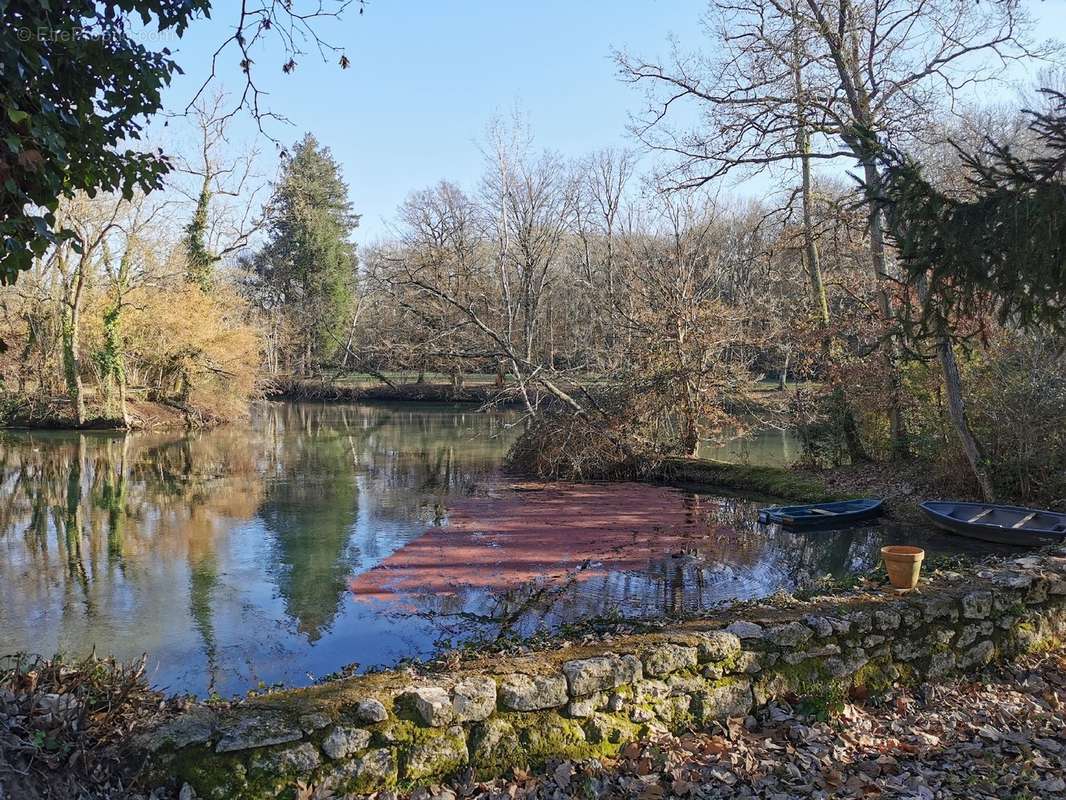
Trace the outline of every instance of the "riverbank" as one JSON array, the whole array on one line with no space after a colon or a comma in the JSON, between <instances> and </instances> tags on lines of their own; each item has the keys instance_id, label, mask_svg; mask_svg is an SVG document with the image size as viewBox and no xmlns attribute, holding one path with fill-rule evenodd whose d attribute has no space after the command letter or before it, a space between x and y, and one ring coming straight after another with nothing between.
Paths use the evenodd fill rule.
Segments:
<instances>
[{"instance_id":1,"label":"riverbank","mask_svg":"<svg viewBox=\"0 0 1066 800\"><path fill-rule=\"evenodd\" d=\"M512 387L500 387L490 384L476 384L459 387L444 383L407 383L356 385L317 380L274 379L265 386L264 393L267 399L312 402L418 402L469 403L482 405L515 406L524 404L522 396ZM539 401L540 397L538 390L531 390L533 402Z\"/></svg>"},{"instance_id":2,"label":"riverbank","mask_svg":"<svg viewBox=\"0 0 1066 800\"><path fill-rule=\"evenodd\" d=\"M700 491L722 488L763 497L795 501L799 503L823 502L860 497L875 497L884 500L886 511L899 519L910 522L925 522L917 503L930 498L947 497L962 501L980 499L973 489L948 484L937 478L932 466L916 461L900 463L865 463L825 469L814 469L796 466L786 468L738 464L694 458L670 458L648 472L649 478L667 485Z\"/></svg>"},{"instance_id":3,"label":"riverbank","mask_svg":"<svg viewBox=\"0 0 1066 800\"><path fill-rule=\"evenodd\" d=\"M0 429L23 430L92 431L154 431L211 428L227 421L204 415L192 408L175 404L133 399L127 401L127 419L94 414L78 425L70 401L64 397L18 396L7 394L0 396Z\"/></svg>"}]
</instances>

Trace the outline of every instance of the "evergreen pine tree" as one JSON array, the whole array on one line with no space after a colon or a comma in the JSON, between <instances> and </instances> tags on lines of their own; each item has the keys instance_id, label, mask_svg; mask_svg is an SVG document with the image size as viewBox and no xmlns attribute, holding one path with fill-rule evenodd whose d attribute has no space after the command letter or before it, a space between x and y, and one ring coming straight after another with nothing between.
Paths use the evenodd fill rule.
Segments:
<instances>
[{"instance_id":1,"label":"evergreen pine tree","mask_svg":"<svg viewBox=\"0 0 1066 800\"><path fill-rule=\"evenodd\" d=\"M360 217L353 212L339 167L327 148L321 146L311 134L307 134L286 158L267 209L269 241L257 257L255 266L259 281L268 285L298 339L297 364L305 374L315 367L327 362L343 344L353 302L356 278L357 256L351 237Z\"/></svg>"}]
</instances>

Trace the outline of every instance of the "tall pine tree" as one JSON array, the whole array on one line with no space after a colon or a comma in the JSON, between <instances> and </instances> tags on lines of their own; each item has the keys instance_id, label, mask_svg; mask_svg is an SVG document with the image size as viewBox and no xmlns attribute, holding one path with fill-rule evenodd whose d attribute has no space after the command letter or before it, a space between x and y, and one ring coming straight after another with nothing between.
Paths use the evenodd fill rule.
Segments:
<instances>
[{"instance_id":1,"label":"tall pine tree","mask_svg":"<svg viewBox=\"0 0 1066 800\"><path fill-rule=\"evenodd\" d=\"M344 344L344 333L350 324L356 281L357 255L351 237L359 221L348 199L348 187L342 178L340 168L327 148L321 146L311 134L306 134L286 158L267 209L269 241L256 258L255 269L259 281L276 303L274 310L284 319L291 338L289 350L293 367L306 374L330 360Z\"/></svg>"}]
</instances>

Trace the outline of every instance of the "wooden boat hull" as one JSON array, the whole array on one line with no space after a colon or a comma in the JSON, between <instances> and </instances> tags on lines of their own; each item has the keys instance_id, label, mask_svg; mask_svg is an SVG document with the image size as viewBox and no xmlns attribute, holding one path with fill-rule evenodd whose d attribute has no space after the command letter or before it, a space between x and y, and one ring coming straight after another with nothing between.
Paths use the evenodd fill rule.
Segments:
<instances>
[{"instance_id":1,"label":"wooden boat hull","mask_svg":"<svg viewBox=\"0 0 1066 800\"><path fill-rule=\"evenodd\" d=\"M920 509L937 527L954 534L993 543L1023 546L1039 546L1066 541L1066 514L1038 509L982 503L933 501L920 502Z\"/></svg>"},{"instance_id":2,"label":"wooden boat hull","mask_svg":"<svg viewBox=\"0 0 1066 800\"><path fill-rule=\"evenodd\" d=\"M761 524L776 523L794 529L828 529L847 526L879 516L882 512L882 500L864 498L860 499L793 506L771 507L759 510L759 520Z\"/></svg>"}]
</instances>

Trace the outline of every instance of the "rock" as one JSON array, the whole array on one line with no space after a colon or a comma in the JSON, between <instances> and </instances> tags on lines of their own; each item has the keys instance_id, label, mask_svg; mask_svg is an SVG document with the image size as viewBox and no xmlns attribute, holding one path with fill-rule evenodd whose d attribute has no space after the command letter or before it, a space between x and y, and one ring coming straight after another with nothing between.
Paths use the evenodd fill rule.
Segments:
<instances>
[{"instance_id":1,"label":"rock","mask_svg":"<svg viewBox=\"0 0 1066 800\"><path fill-rule=\"evenodd\" d=\"M664 676L682 669L695 669L698 662L697 648L667 643L659 643L644 651L641 658L644 671L649 676Z\"/></svg>"},{"instance_id":2,"label":"rock","mask_svg":"<svg viewBox=\"0 0 1066 800\"><path fill-rule=\"evenodd\" d=\"M992 580L994 585L1004 588L1017 590L1029 588L1033 581L1032 576L1023 573L1009 572L1002 572L995 574Z\"/></svg>"},{"instance_id":3,"label":"rock","mask_svg":"<svg viewBox=\"0 0 1066 800\"><path fill-rule=\"evenodd\" d=\"M992 612L992 603L993 597L991 591L974 591L964 596L961 601L962 611L963 617L969 619L986 619Z\"/></svg>"},{"instance_id":4,"label":"rock","mask_svg":"<svg viewBox=\"0 0 1066 800\"><path fill-rule=\"evenodd\" d=\"M785 648L796 647L805 643L813 637L813 630L797 622L793 622L772 627L767 633L767 637L771 642L779 647Z\"/></svg>"},{"instance_id":5,"label":"rock","mask_svg":"<svg viewBox=\"0 0 1066 800\"><path fill-rule=\"evenodd\" d=\"M624 684L632 683L642 678L642 667L639 659L632 655L620 656L609 654L602 656L565 662L562 668L567 680L570 696L579 697L603 690L613 689Z\"/></svg>"},{"instance_id":6,"label":"rock","mask_svg":"<svg viewBox=\"0 0 1066 800\"><path fill-rule=\"evenodd\" d=\"M869 613L862 611L856 611L847 615L847 620L851 629L858 633L863 634L870 632L872 625L871 617Z\"/></svg>"},{"instance_id":7,"label":"rock","mask_svg":"<svg viewBox=\"0 0 1066 800\"><path fill-rule=\"evenodd\" d=\"M567 681L563 675L531 676L523 674L512 674L501 679L498 694L500 705L507 710L522 711L531 711L558 707L564 705L569 700Z\"/></svg>"},{"instance_id":8,"label":"rock","mask_svg":"<svg viewBox=\"0 0 1066 800\"><path fill-rule=\"evenodd\" d=\"M618 718L608 714L596 713L591 715L584 727L588 741L594 744L622 745L637 739L638 727L630 721Z\"/></svg>"},{"instance_id":9,"label":"rock","mask_svg":"<svg viewBox=\"0 0 1066 800\"><path fill-rule=\"evenodd\" d=\"M637 707L632 710L630 714L631 721L639 724L651 722L655 719L655 715L649 710L641 707Z\"/></svg>"},{"instance_id":10,"label":"rock","mask_svg":"<svg viewBox=\"0 0 1066 800\"><path fill-rule=\"evenodd\" d=\"M305 742L298 745L278 750L256 751L253 755L250 762L250 770L254 773L275 776L279 774L288 775L305 775L313 771L322 763L317 749L310 742Z\"/></svg>"},{"instance_id":11,"label":"rock","mask_svg":"<svg viewBox=\"0 0 1066 800\"><path fill-rule=\"evenodd\" d=\"M912 640L900 639L893 643L892 650L894 657L902 661L910 661L922 655L925 651L924 646Z\"/></svg>"},{"instance_id":12,"label":"rock","mask_svg":"<svg viewBox=\"0 0 1066 800\"><path fill-rule=\"evenodd\" d=\"M958 666L962 669L967 669L976 666L982 666L989 663L993 658L995 649L993 644L990 640L986 640L979 643L966 653L958 658Z\"/></svg>"},{"instance_id":13,"label":"rock","mask_svg":"<svg viewBox=\"0 0 1066 800\"><path fill-rule=\"evenodd\" d=\"M338 776L345 785L348 791L364 793L383 787L394 782L397 774L397 763L393 751L387 747L369 751L345 765Z\"/></svg>"},{"instance_id":14,"label":"rock","mask_svg":"<svg viewBox=\"0 0 1066 800\"><path fill-rule=\"evenodd\" d=\"M239 714L233 721L226 721L225 725L220 725L224 732L215 749L215 753L224 753L297 741L302 738L302 730L289 723L280 713L264 711Z\"/></svg>"},{"instance_id":15,"label":"rock","mask_svg":"<svg viewBox=\"0 0 1066 800\"><path fill-rule=\"evenodd\" d=\"M180 749L191 745L208 743L217 731L218 715L208 708L197 706L140 737L138 741L150 752L155 752L164 746Z\"/></svg>"},{"instance_id":16,"label":"rock","mask_svg":"<svg viewBox=\"0 0 1066 800\"><path fill-rule=\"evenodd\" d=\"M576 718L585 718L589 717L601 707L605 705L606 699L602 693L598 692L581 698L572 699L567 706L567 712L569 716Z\"/></svg>"},{"instance_id":17,"label":"rock","mask_svg":"<svg viewBox=\"0 0 1066 800\"><path fill-rule=\"evenodd\" d=\"M883 610L878 610L874 612L874 624L878 629L883 631L894 630L899 627L901 620L900 614L893 610L885 609Z\"/></svg>"},{"instance_id":18,"label":"rock","mask_svg":"<svg viewBox=\"0 0 1066 800\"><path fill-rule=\"evenodd\" d=\"M460 725L449 728L441 735L419 741L412 745L407 754L404 773L406 780L415 781L426 778L448 775L456 772L469 761L469 757L464 730Z\"/></svg>"},{"instance_id":19,"label":"rock","mask_svg":"<svg viewBox=\"0 0 1066 800\"><path fill-rule=\"evenodd\" d=\"M613 693L609 699L607 705L607 709L612 712L620 712L625 706L625 697L617 693Z\"/></svg>"},{"instance_id":20,"label":"rock","mask_svg":"<svg viewBox=\"0 0 1066 800\"><path fill-rule=\"evenodd\" d=\"M372 735L364 729L344 726L337 726L322 740L322 749L326 756L333 760L340 760L346 758L367 747Z\"/></svg>"},{"instance_id":21,"label":"rock","mask_svg":"<svg viewBox=\"0 0 1066 800\"><path fill-rule=\"evenodd\" d=\"M1050 592L1051 582L1043 577L1034 580L1025 597L1025 602L1030 605L1041 604L1047 601Z\"/></svg>"},{"instance_id":22,"label":"rock","mask_svg":"<svg viewBox=\"0 0 1066 800\"><path fill-rule=\"evenodd\" d=\"M927 676L931 679L941 678L953 672L956 667L956 659L954 654L950 652L942 652L940 653L935 653L931 656L929 666L927 670Z\"/></svg>"},{"instance_id":23,"label":"rock","mask_svg":"<svg viewBox=\"0 0 1066 800\"><path fill-rule=\"evenodd\" d=\"M844 636L849 635L851 628L851 624L848 620L834 617L827 618L828 619L833 628L833 633Z\"/></svg>"},{"instance_id":24,"label":"rock","mask_svg":"<svg viewBox=\"0 0 1066 800\"><path fill-rule=\"evenodd\" d=\"M841 650L838 645L831 643L827 643L821 646L808 649L805 654L806 658L824 658L830 656L835 656L840 654Z\"/></svg>"},{"instance_id":25,"label":"rock","mask_svg":"<svg viewBox=\"0 0 1066 800\"><path fill-rule=\"evenodd\" d=\"M1035 569L1041 569L1044 565L1044 560L1035 556L1027 556L1011 560L1011 563L1016 566L1021 568L1030 570Z\"/></svg>"},{"instance_id":26,"label":"rock","mask_svg":"<svg viewBox=\"0 0 1066 800\"><path fill-rule=\"evenodd\" d=\"M669 696L671 692L669 685L662 681L654 680L644 680L635 686L636 703L645 703L664 698Z\"/></svg>"},{"instance_id":27,"label":"rock","mask_svg":"<svg viewBox=\"0 0 1066 800\"><path fill-rule=\"evenodd\" d=\"M764 634L764 630L762 626L755 623L741 620L730 624L725 630L725 632L734 634L741 639L761 639Z\"/></svg>"},{"instance_id":28,"label":"rock","mask_svg":"<svg viewBox=\"0 0 1066 800\"><path fill-rule=\"evenodd\" d=\"M300 726L304 733L309 734L328 726L332 721L328 714L318 712L314 712L302 715L299 719Z\"/></svg>"},{"instance_id":29,"label":"rock","mask_svg":"<svg viewBox=\"0 0 1066 800\"><path fill-rule=\"evenodd\" d=\"M991 634L991 623L966 625L961 629L954 645L959 649L968 647L976 641L981 636Z\"/></svg>"},{"instance_id":30,"label":"rock","mask_svg":"<svg viewBox=\"0 0 1066 800\"><path fill-rule=\"evenodd\" d=\"M471 762L477 770L492 774L501 773L512 767L518 767L524 765L524 760L520 755L521 745L513 726L507 721L499 717L492 717L475 727L472 733L469 753Z\"/></svg>"},{"instance_id":31,"label":"rock","mask_svg":"<svg viewBox=\"0 0 1066 800\"><path fill-rule=\"evenodd\" d=\"M818 637L823 638L831 636L834 632L833 626L827 618L820 616L809 615L804 618L803 622L813 630Z\"/></svg>"},{"instance_id":32,"label":"rock","mask_svg":"<svg viewBox=\"0 0 1066 800\"><path fill-rule=\"evenodd\" d=\"M179 791L178 800L196 800L196 795L195 791L191 785L187 783L184 783Z\"/></svg>"},{"instance_id":33,"label":"rock","mask_svg":"<svg viewBox=\"0 0 1066 800\"><path fill-rule=\"evenodd\" d=\"M741 651L740 638L734 633L726 631L712 631L700 635L697 646L699 662L717 662L732 659L739 655Z\"/></svg>"},{"instance_id":34,"label":"rock","mask_svg":"<svg viewBox=\"0 0 1066 800\"><path fill-rule=\"evenodd\" d=\"M384 705L378 700L372 698L368 698L359 701L355 707L353 715L357 721L369 724L385 721L388 717L388 712Z\"/></svg>"},{"instance_id":35,"label":"rock","mask_svg":"<svg viewBox=\"0 0 1066 800\"><path fill-rule=\"evenodd\" d=\"M455 721L455 714L449 693L441 687L412 687L399 695L400 702L408 705L422 724L431 727L445 727Z\"/></svg>"},{"instance_id":36,"label":"rock","mask_svg":"<svg viewBox=\"0 0 1066 800\"><path fill-rule=\"evenodd\" d=\"M497 690L495 680L488 677L470 677L456 684L453 689L451 702L456 720L460 722L481 721L488 718L496 710L497 698Z\"/></svg>"},{"instance_id":37,"label":"rock","mask_svg":"<svg viewBox=\"0 0 1066 800\"><path fill-rule=\"evenodd\" d=\"M753 706L753 698L750 680L744 679L730 682L707 690L698 696L697 715L702 724L707 725L714 721L720 721L730 717L746 716Z\"/></svg>"},{"instance_id":38,"label":"rock","mask_svg":"<svg viewBox=\"0 0 1066 800\"><path fill-rule=\"evenodd\" d=\"M933 596L925 599L922 603L923 614L924 618L928 623L938 619L947 618L957 619L958 615L958 611L953 603L952 598L944 596Z\"/></svg>"}]
</instances>

